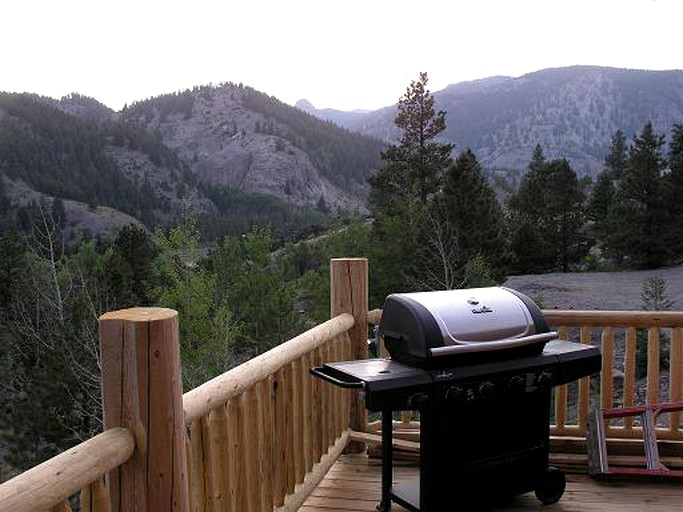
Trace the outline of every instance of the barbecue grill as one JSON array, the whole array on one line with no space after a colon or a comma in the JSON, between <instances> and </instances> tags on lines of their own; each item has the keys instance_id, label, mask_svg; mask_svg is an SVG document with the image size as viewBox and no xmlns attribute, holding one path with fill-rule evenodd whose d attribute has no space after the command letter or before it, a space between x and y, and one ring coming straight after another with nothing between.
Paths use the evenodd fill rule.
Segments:
<instances>
[{"instance_id":1,"label":"barbecue grill","mask_svg":"<svg viewBox=\"0 0 683 512\"><path fill-rule=\"evenodd\" d=\"M362 389L367 409L382 413L382 498L377 510L388 511L393 501L412 511L423 512L454 509L453 503L462 504L470 510L491 499L535 491L539 500L546 504L557 502L565 491L564 473L548 466L550 405L551 388L600 371L601 357L596 347L561 340L549 328L539 308L525 294L503 287L484 288L390 295L386 298L379 331L392 358L337 362L311 369L312 374L342 387ZM420 414L420 475L416 481L393 486L392 413L399 410L418 410Z\"/></svg>"}]
</instances>

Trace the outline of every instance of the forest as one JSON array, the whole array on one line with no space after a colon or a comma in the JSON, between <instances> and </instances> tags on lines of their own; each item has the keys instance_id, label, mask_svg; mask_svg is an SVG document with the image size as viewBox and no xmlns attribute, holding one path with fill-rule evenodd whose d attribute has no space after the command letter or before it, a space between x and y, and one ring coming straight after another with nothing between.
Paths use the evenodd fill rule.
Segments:
<instances>
[{"instance_id":1,"label":"forest","mask_svg":"<svg viewBox=\"0 0 683 512\"><path fill-rule=\"evenodd\" d=\"M325 319L329 313L328 261L332 257L368 257L370 268L370 307L380 307L388 292L483 286L502 282L509 274L655 267L680 263L683 249L683 124L674 125L669 142L648 123L630 140L616 130L603 170L594 182L578 178L567 159L546 160L541 145L534 150L519 189L504 195L490 187L475 154L467 149L454 156L453 146L439 141L446 124L445 113L435 111L425 73L400 98L396 123L402 138L381 152L382 166L370 177L369 217L340 217L325 233L293 241L256 222L239 226L240 233L217 237L210 243L201 237L200 216L188 210L176 226L159 227L152 232L135 225L124 227L113 240L83 239L67 245L63 239L57 202L35 204L22 230L6 221L0 236L0 405L0 482L101 430L97 320L103 312L134 306L154 305L179 311L183 382L185 391ZM216 193L215 201L238 206L241 199L226 191ZM0 193L0 211L9 207ZM70 187L66 172L60 187ZM95 133L91 147L99 144Z\"/></svg>"}]
</instances>

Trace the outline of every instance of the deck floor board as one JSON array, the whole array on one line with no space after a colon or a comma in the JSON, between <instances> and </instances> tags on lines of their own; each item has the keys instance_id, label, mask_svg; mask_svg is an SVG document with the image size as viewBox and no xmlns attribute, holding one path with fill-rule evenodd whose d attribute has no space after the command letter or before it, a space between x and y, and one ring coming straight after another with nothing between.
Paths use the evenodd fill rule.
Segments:
<instances>
[{"instance_id":1,"label":"deck floor board","mask_svg":"<svg viewBox=\"0 0 683 512\"><path fill-rule=\"evenodd\" d=\"M567 489L561 500L554 505L544 506L530 493L513 498L491 510L503 512L514 512L540 510L547 512L658 512L683 510L683 482L614 481L598 482L583 474L567 474ZM374 511L380 497L381 466L377 460L369 460L363 455L344 455L338 460L301 508L299 512L357 512ZM394 472L394 482L400 482L417 476L418 468L410 466L397 466ZM394 504L391 512L407 512L404 508ZM446 504L444 510L461 510L455 502L451 507Z\"/></svg>"}]
</instances>

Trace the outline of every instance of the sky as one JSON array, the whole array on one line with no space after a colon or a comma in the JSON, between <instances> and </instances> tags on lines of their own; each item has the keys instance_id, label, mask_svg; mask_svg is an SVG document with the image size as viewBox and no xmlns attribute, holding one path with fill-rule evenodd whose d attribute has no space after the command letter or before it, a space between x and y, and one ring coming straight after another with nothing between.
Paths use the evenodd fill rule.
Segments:
<instances>
[{"instance_id":1,"label":"sky","mask_svg":"<svg viewBox=\"0 0 683 512\"><path fill-rule=\"evenodd\" d=\"M73 92L91 96L115 110L138 100L202 85L230 82L243 83L291 104L304 97L318 108L375 109L394 104L421 71L428 72L430 90L437 91L452 83L497 75L518 76L541 69L581 64L652 70L683 69L681 30L683 0L221 0L0 0L0 91L27 92L58 98Z\"/></svg>"}]
</instances>

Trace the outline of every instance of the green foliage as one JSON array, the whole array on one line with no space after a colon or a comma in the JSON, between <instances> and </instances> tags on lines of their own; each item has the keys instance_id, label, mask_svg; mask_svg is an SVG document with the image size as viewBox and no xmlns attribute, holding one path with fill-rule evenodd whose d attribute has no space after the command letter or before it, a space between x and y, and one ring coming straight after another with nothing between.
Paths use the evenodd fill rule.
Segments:
<instances>
[{"instance_id":1,"label":"green foliage","mask_svg":"<svg viewBox=\"0 0 683 512\"><path fill-rule=\"evenodd\" d=\"M107 260L107 278L112 295L117 307L121 308L151 305L151 289L153 277L153 265L156 254L156 250L148 233L138 226L131 224L121 229L114 241Z\"/></svg>"},{"instance_id":2,"label":"green foliage","mask_svg":"<svg viewBox=\"0 0 683 512\"><path fill-rule=\"evenodd\" d=\"M585 223L583 207L585 197L579 185L576 174L566 159L558 159L546 162L539 151L535 151L526 174L518 191L509 200L510 214L511 246L514 257L513 267L519 272L533 272L555 270L569 271L570 265L577 263L587 253L588 247L586 235L584 231Z\"/></svg>"},{"instance_id":3,"label":"green foliage","mask_svg":"<svg viewBox=\"0 0 683 512\"><path fill-rule=\"evenodd\" d=\"M308 207L300 207L284 201L275 196L269 194L251 193L220 186L214 187L202 187L205 194L218 207L216 212L201 214L199 221L201 226L202 238L207 241L219 239L224 236L240 235L251 230L256 226L268 225L276 236L285 240L294 240L300 237L302 232L309 229L316 229L329 223L327 213Z\"/></svg>"},{"instance_id":4,"label":"green foliage","mask_svg":"<svg viewBox=\"0 0 683 512\"><path fill-rule=\"evenodd\" d=\"M382 247L376 244L373 239L373 232L369 223L363 219L355 218L332 230L326 235L317 239L301 241L287 248L282 261L285 269L296 269L295 280L297 310L311 326L328 319L330 314L329 303L330 290L329 275L329 262L331 258L350 257L366 257L369 261L369 294L370 308L381 307L387 292L386 280L387 276L386 264L382 257L385 253Z\"/></svg>"},{"instance_id":5,"label":"green foliage","mask_svg":"<svg viewBox=\"0 0 683 512\"><path fill-rule=\"evenodd\" d=\"M415 201L426 207L428 202L440 188L444 171L452 162L451 155L453 145L439 142L435 139L445 128L445 111L436 112L434 106L434 98L427 88L428 78L426 73L420 73L419 80L411 82L404 95L399 99L398 112L395 123L401 132L401 136L397 144L389 146L381 155L385 165L369 178L371 189L369 205L374 214L390 212L397 207L396 202Z\"/></svg>"},{"instance_id":6,"label":"green foliage","mask_svg":"<svg viewBox=\"0 0 683 512\"><path fill-rule=\"evenodd\" d=\"M665 166L662 150L664 143L664 136L656 133L651 123L647 123L640 134L636 137L630 150L628 162L624 170L608 216L610 232L606 237L606 244L610 254L619 261L638 268L655 268L662 265L667 259L667 248L668 212L666 203L662 200L665 195L661 173Z\"/></svg>"},{"instance_id":7,"label":"green foliage","mask_svg":"<svg viewBox=\"0 0 683 512\"><path fill-rule=\"evenodd\" d=\"M433 97L427 88L428 79L426 73L421 73L419 79L412 82L400 99L395 124L401 131L399 142L388 147L381 155L385 165L369 178L371 189L368 204L374 216L373 237L381 250L377 251L375 271L379 276L380 287L377 291L383 295L393 291L453 286L455 278L450 260L453 232L436 206L446 170L452 162L450 154L454 145L437 142L436 138L445 128L445 112L435 112Z\"/></svg>"},{"instance_id":8,"label":"green foliage","mask_svg":"<svg viewBox=\"0 0 683 512\"><path fill-rule=\"evenodd\" d=\"M226 302L240 326L237 345L242 353L259 353L279 344L289 338L300 325L294 307L294 290L290 283L285 282L286 269L281 261L273 259L272 254L275 244L275 239L267 229L257 227L243 237L225 238L215 246L209 258L209 264L217 279L217 302Z\"/></svg>"},{"instance_id":9,"label":"green foliage","mask_svg":"<svg viewBox=\"0 0 683 512\"><path fill-rule=\"evenodd\" d=\"M463 287L466 288L470 288L492 286L496 284L491 268L486 259L482 255L478 255L466 262L464 270Z\"/></svg>"},{"instance_id":10,"label":"green foliage","mask_svg":"<svg viewBox=\"0 0 683 512\"><path fill-rule=\"evenodd\" d=\"M476 259L486 262L489 270L497 280L503 277L509 259L503 213L493 191L484 179L481 167L473 153L469 149L462 152L446 173L444 187L439 199L449 224L455 233L455 241L458 251L457 257L461 264Z\"/></svg>"},{"instance_id":11,"label":"green foliage","mask_svg":"<svg viewBox=\"0 0 683 512\"><path fill-rule=\"evenodd\" d=\"M666 239L665 243L668 253L668 260L676 265L683 260L683 201L680 200L683 196L683 124L675 124L672 130L672 137L669 147L669 173L663 177L664 199L666 203L669 220L667 227L663 235Z\"/></svg>"},{"instance_id":12,"label":"green foliage","mask_svg":"<svg viewBox=\"0 0 683 512\"><path fill-rule=\"evenodd\" d=\"M621 179L623 173L627 166L629 149L626 138L621 130L617 130L612 137L609 154L605 157L605 170L611 174L612 179Z\"/></svg>"},{"instance_id":13,"label":"green foliage","mask_svg":"<svg viewBox=\"0 0 683 512\"><path fill-rule=\"evenodd\" d=\"M179 318L184 389L191 389L201 383L225 371L229 366L231 350L234 343L237 330L227 304L215 301L216 291L216 277L200 264L199 235L196 218L186 213L181 226L172 228L166 233L159 229L155 234L155 242L160 252L155 264L156 286L153 294L156 304L177 310Z\"/></svg>"},{"instance_id":14,"label":"green foliage","mask_svg":"<svg viewBox=\"0 0 683 512\"><path fill-rule=\"evenodd\" d=\"M641 291L641 295L642 309L648 311L667 311L673 309L675 303L670 297L668 293L666 280L659 276L652 276L643 280ZM648 331L643 329L638 329L637 333L636 366L636 378L640 379L645 378L647 374L648 358ZM659 364L660 368L665 368L669 365L670 345L670 338L668 334L660 330L660 345Z\"/></svg>"},{"instance_id":15,"label":"green foliage","mask_svg":"<svg viewBox=\"0 0 683 512\"><path fill-rule=\"evenodd\" d=\"M3 405L0 409L0 432L5 448L5 472L25 469L90 436L100 429L99 375L96 320L107 306L106 286L100 286L103 281L104 257L96 251L93 243L81 242L71 256L64 255L56 222L44 214L34 221L33 234L28 245L23 246L7 236L0 240L0 252L7 256L3 276L9 292L0 314L2 326L2 349L0 353L0 387Z\"/></svg>"},{"instance_id":16,"label":"green foliage","mask_svg":"<svg viewBox=\"0 0 683 512\"><path fill-rule=\"evenodd\" d=\"M592 231L595 238L601 241L607 237L610 231L610 227L608 219L608 214L613 202L615 191L613 173L609 171L605 170L598 175L590 196L586 211L586 216L588 220L592 222Z\"/></svg>"}]
</instances>

